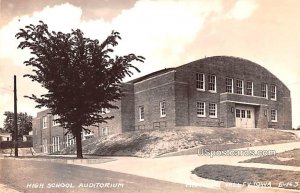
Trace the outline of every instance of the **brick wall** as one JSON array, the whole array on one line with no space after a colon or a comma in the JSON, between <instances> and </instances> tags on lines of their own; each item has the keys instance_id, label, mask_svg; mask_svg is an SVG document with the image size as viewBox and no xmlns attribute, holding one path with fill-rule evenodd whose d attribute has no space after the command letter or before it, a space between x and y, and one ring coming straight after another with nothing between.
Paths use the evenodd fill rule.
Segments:
<instances>
[{"instance_id":1,"label":"brick wall","mask_svg":"<svg viewBox=\"0 0 300 193\"><path fill-rule=\"evenodd\" d=\"M122 132L131 131L135 129L134 127L135 123L134 124L135 118L135 108L134 89L134 85L132 84L124 84L124 88L123 89L124 95L121 100L121 115L122 113L121 120L121 128Z\"/></svg>"},{"instance_id":2,"label":"brick wall","mask_svg":"<svg viewBox=\"0 0 300 193\"><path fill-rule=\"evenodd\" d=\"M33 147L36 152L42 152L43 150L43 139L47 139L47 145L48 153L50 153L53 142L53 137L59 137L60 146L60 150L61 149L66 146L66 138L65 134L67 130L59 126L53 126L53 116L49 113L52 111L48 110L45 110L38 113L37 114L37 118L36 116L33 120ZM87 128L91 129L94 133L94 136L98 136L98 127L95 127L91 126ZM42 120L46 115L47 117L47 127L43 128L42 125Z\"/></svg>"},{"instance_id":3,"label":"brick wall","mask_svg":"<svg viewBox=\"0 0 300 193\"><path fill-rule=\"evenodd\" d=\"M264 108L261 109L257 107L254 109L257 109L256 115L257 119L256 126L265 128L266 127L282 128L286 129L291 128L292 123L291 116L290 91L283 83L267 70L261 66L250 61L238 58L217 56L217 57L204 58L176 68L176 81L188 83L188 102L189 110L188 110L190 125L199 126L205 125L210 126L210 125L215 126L224 124L224 126L228 127L232 126L235 121L233 115L229 113L233 104L221 105L219 101L237 101L246 103L255 103L262 107L267 106L269 113L266 117L264 114ZM249 81L253 82L253 92L255 97L235 94L223 94L226 90L226 78L232 78L234 86L233 87L234 93L236 89L236 79L243 80L244 84L244 93L246 93L246 82ZM196 116L196 101L204 101L208 107L208 103L216 103L218 106L218 118L209 118L208 116L200 118ZM261 84L265 82L268 86L268 96L270 96L270 85L273 84L277 86L277 100L275 101L261 97ZM201 73L205 74L205 91L196 91L196 73ZM208 86L208 75L215 75L217 79L216 81L217 89L217 93L212 93L207 90ZM277 122L271 122L270 117L270 109L276 109L278 113ZM206 107L206 116L208 114L207 109Z\"/></svg>"},{"instance_id":4,"label":"brick wall","mask_svg":"<svg viewBox=\"0 0 300 193\"><path fill-rule=\"evenodd\" d=\"M160 75L134 84L135 102L134 100L135 106L135 129L147 129L160 128L162 129L167 128L171 128L175 126L175 92L174 71L171 71ZM160 117L160 105L159 105L161 101L166 101L166 117ZM144 121L140 121L139 116L139 106L144 106L144 114L145 116Z\"/></svg>"}]
</instances>

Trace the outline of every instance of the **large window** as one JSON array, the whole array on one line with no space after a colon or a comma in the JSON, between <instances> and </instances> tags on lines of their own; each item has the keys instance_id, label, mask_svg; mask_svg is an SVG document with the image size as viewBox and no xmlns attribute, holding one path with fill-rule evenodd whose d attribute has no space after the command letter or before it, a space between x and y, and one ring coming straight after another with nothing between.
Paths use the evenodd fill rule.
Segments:
<instances>
[{"instance_id":1,"label":"large window","mask_svg":"<svg viewBox=\"0 0 300 193\"><path fill-rule=\"evenodd\" d=\"M214 118L218 117L217 116L217 104L213 103L209 103L209 117Z\"/></svg>"},{"instance_id":2,"label":"large window","mask_svg":"<svg viewBox=\"0 0 300 193\"><path fill-rule=\"evenodd\" d=\"M268 98L268 93L267 84L263 83L261 86L261 96L265 98Z\"/></svg>"},{"instance_id":3,"label":"large window","mask_svg":"<svg viewBox=\"0 0 300 193\"><path fill-rule=\"evenodd\" d=\"M270 92L270 99L273 100L277 100L277 92L276 94L277 90L277 89L275 85L271 85Z\"/></svg>"},{"instance_id":4,"label":"large window","mask_svg":"<svg viewBox=\"0 0 300 193\"><path fill-rule=\"evenodd\" d=\"M277 110L271 109L271 122L277 122Z\"/></svg>"},{"instance_id":5,"label":"large window","mask_svg":"<svg viewBox=\"0 0 300 193\"><path fill-rule=\"evenodd\" d=\"M139 119L140 121L144 121L144 106L141 106L137 109L139 109Z\"/></svg>"},{"instance_id":6,"label":"large window","mask_svg":"<svg viewBox=\"0 0 300 193\"><path fill-rule=\"evenodd\" d=\"M66 145L67 147L71 145L75 144L75 140L74 136L70 133L69 132L66 136Z\"/></svg>"},{"instance_id":7,"label":"large window","mask_svg":"<svg viewBox=\"0 0 300 193\"><path fill-rule=\"evenodd\" d=\"M216 92L216 76L214 75L208 75L208 90L212 92Z\"/></svg>"},{"instance_id":8,"label":"large window","mask_svg":"<svg viewBox=\"0 0 300 193\"><path fill-rule=\"evenodd\" d=\"M205 89L205 75L201 73L197 73L196 76L196 88L197 90L204 91Z\"/></svg>"},{"instance_id":9,"label":"large window","mask_svg":"<svg viewBox=\"0 0 300 193\"><path fill-rule=\"evenodd\" d=\"M55 152L60 150L60 137L59 136L55 136L53 137L52 138L52 152Z\"/></svg>"},{"instance_id":10,"label":"large window","mask_svg":"<svg viewBox=\"0 0 300 193\"><path fill-rule=\"evenodd\" d=\"M239 94L244 94L244 89L243 86L244 88L243 81L244 80L238 80L237 78L236 83L236 93Z\"/></svg>"},{"instance_id":11,"label":"large window","mask_svg":"<svg viewBox=\"0 0 300 193\"><path fill-rule=\"evenodd\" d=\"M47 120L47 116L44 116L42 119L42 126L43 130L45 128L47 128L47 122L48 124Z\"/></svg>"},{"instance_id":12,"label":"large window","mask_svg":"<svg viewBox=\"0 0 300 193\"><path fill-rule=\"evenodd\" d=\"M254 96L253 95L253 82L248 81L246 85L246 95Z\"/></svg>"},{"instance_id":13,"label":"large window","mask_svg":"<svg viewBox=\"0 0 300 193\"><path fill-rule=\"evenodd\" d=\"M58 126L59 124L60 123L56 120L60 118L59 115L53 115L53 119L52 122L53 126Z\"/></svg>"},{"instance_id":14,"label":"large window","mask_svg":"<svg viewBox=\"0 0 300 193\"><path fill-rule=\"evenodd\" d=\"M160 117L165 117L166 115L166 102L165 101L161 101L160 104Z\"/></svg>"},{"instance_id":15,"label":"large window","mask_svg":"<svg viewBox=\"0 0 300 193\"><path fill-rule=\"evenodd\" d=\"M205 113L205 103L204 102L200 102L198 101L196 105L197 109L197 117L205 117L206 116Z\"/></svg>"},{"instance_id":16,"label":"large window","mask_svg":"<svg viewBox=\"0 0 300 193\"><path fill-rule=\"evenodd\" d=\"M226 78L226 92L229 93L233 93L233 79L231 78Z\"/></svg>"}]
</instances>

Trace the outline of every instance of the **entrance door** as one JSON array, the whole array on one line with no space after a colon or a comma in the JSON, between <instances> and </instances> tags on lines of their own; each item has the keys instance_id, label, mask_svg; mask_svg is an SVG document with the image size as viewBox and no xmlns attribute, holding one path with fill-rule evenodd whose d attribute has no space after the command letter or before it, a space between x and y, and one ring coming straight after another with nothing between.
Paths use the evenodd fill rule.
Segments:
<instances>
[{"instance_id":1,"label":"entrance door","mask_svg":"<svg viewBox=\"0 0 300 193\"><path fill-rule=\"evenodd\" d=\"M253 128L255 127L255 123L254 108L250 106L242 106L238 105L240 106L236 106L236 115L235 113L236 121L236 127L245 128Z\"/></svg>"}]
</instances>

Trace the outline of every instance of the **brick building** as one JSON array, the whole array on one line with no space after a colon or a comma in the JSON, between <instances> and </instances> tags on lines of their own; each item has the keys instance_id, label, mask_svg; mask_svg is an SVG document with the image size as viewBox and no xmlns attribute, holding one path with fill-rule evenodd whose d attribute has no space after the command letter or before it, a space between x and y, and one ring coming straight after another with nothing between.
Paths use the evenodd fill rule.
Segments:
<instances>
[{"instance_id":1,"label":"brick building","mask_svg":"<svg viewBox=\"0 0 300 193\"><path fill-rule=\"evenodd\" d=\"M290 91L282 82L267 70L261 66L245 59L223 56L216 56L202 59L174 68L163 69L123 84L124 95L117 104L119 109L105 112L116 117L112 120L109 120L107 124L99 124L99 126L91 128L95 136L99 136L114 133L119 133L136 130L173 128L177 126L198 126L252 128L269 128L292 129L291 102ZM39 136L40 126L44 122L40 122L36 127L36 135ZM62 136L64 131L61 127L56 134ZM37 145L42 143L43 138L37 137L38 140ZM36 117L40 120L43 115L43 111ZM50 134L54 137L54 131ZM58 137L57 140L63 140Z\"/></svg>"}]
</instances>

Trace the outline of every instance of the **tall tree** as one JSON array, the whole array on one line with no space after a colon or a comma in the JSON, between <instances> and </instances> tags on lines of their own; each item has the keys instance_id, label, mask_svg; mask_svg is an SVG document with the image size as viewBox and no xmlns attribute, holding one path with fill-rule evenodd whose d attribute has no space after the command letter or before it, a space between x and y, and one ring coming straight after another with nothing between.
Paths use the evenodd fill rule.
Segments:
<instances>
[{"instance_id":1,"label":"tall tree","mask_svg":"<svg viewBox=\"0 0 300 193\"><path fill-rule=\"evenodd\" d=\"M114 31L101 43L97 40L93 40L89 38L85 38L83 32L79 29L70 31L72 33L50 32L46 24L41 21L38 25L29 25L16 34L16 39L23 38L18 47L19 49L29 48L33 57L23 63L27 66L34 66L33 74L24 75L39 83L49 92L38 97L33 94L30 98L39 104L36 107L40 108L44 106L51 109L52 113L59 115L58 122L76 137L77 158L82 158L81 132L88 126L103 122L114 117L103 116L101 113L101 108L107 108L114 109L118 108L114 102L121 99L122 93L121 82L126 75L130 76L133 74L132 69L139 71L132 63L133 61L144 62L144 57L132 54L121 56L111 56L114 47L118 45L118 39L121 39L119 33Z\"/></svg>"},{"instance_id":2,"label":"tall tree","mask_svg":"<svg viewBox=\"0 0 300 193\"><path fill-rule=\"evenodd\" d=\"M17 116L17 122L19 130L19 137L21 137L24 135L28 135L31 130L32 132L32 116L31 116L26 113L20 112ZM15 128L14 127L14 113L9 111L7 111L3 114L5 115L4 124L4 131L8 132L9 133L14 133ZM13 134L13 138L15 137Z\"/></svg>"}]
</instances>

